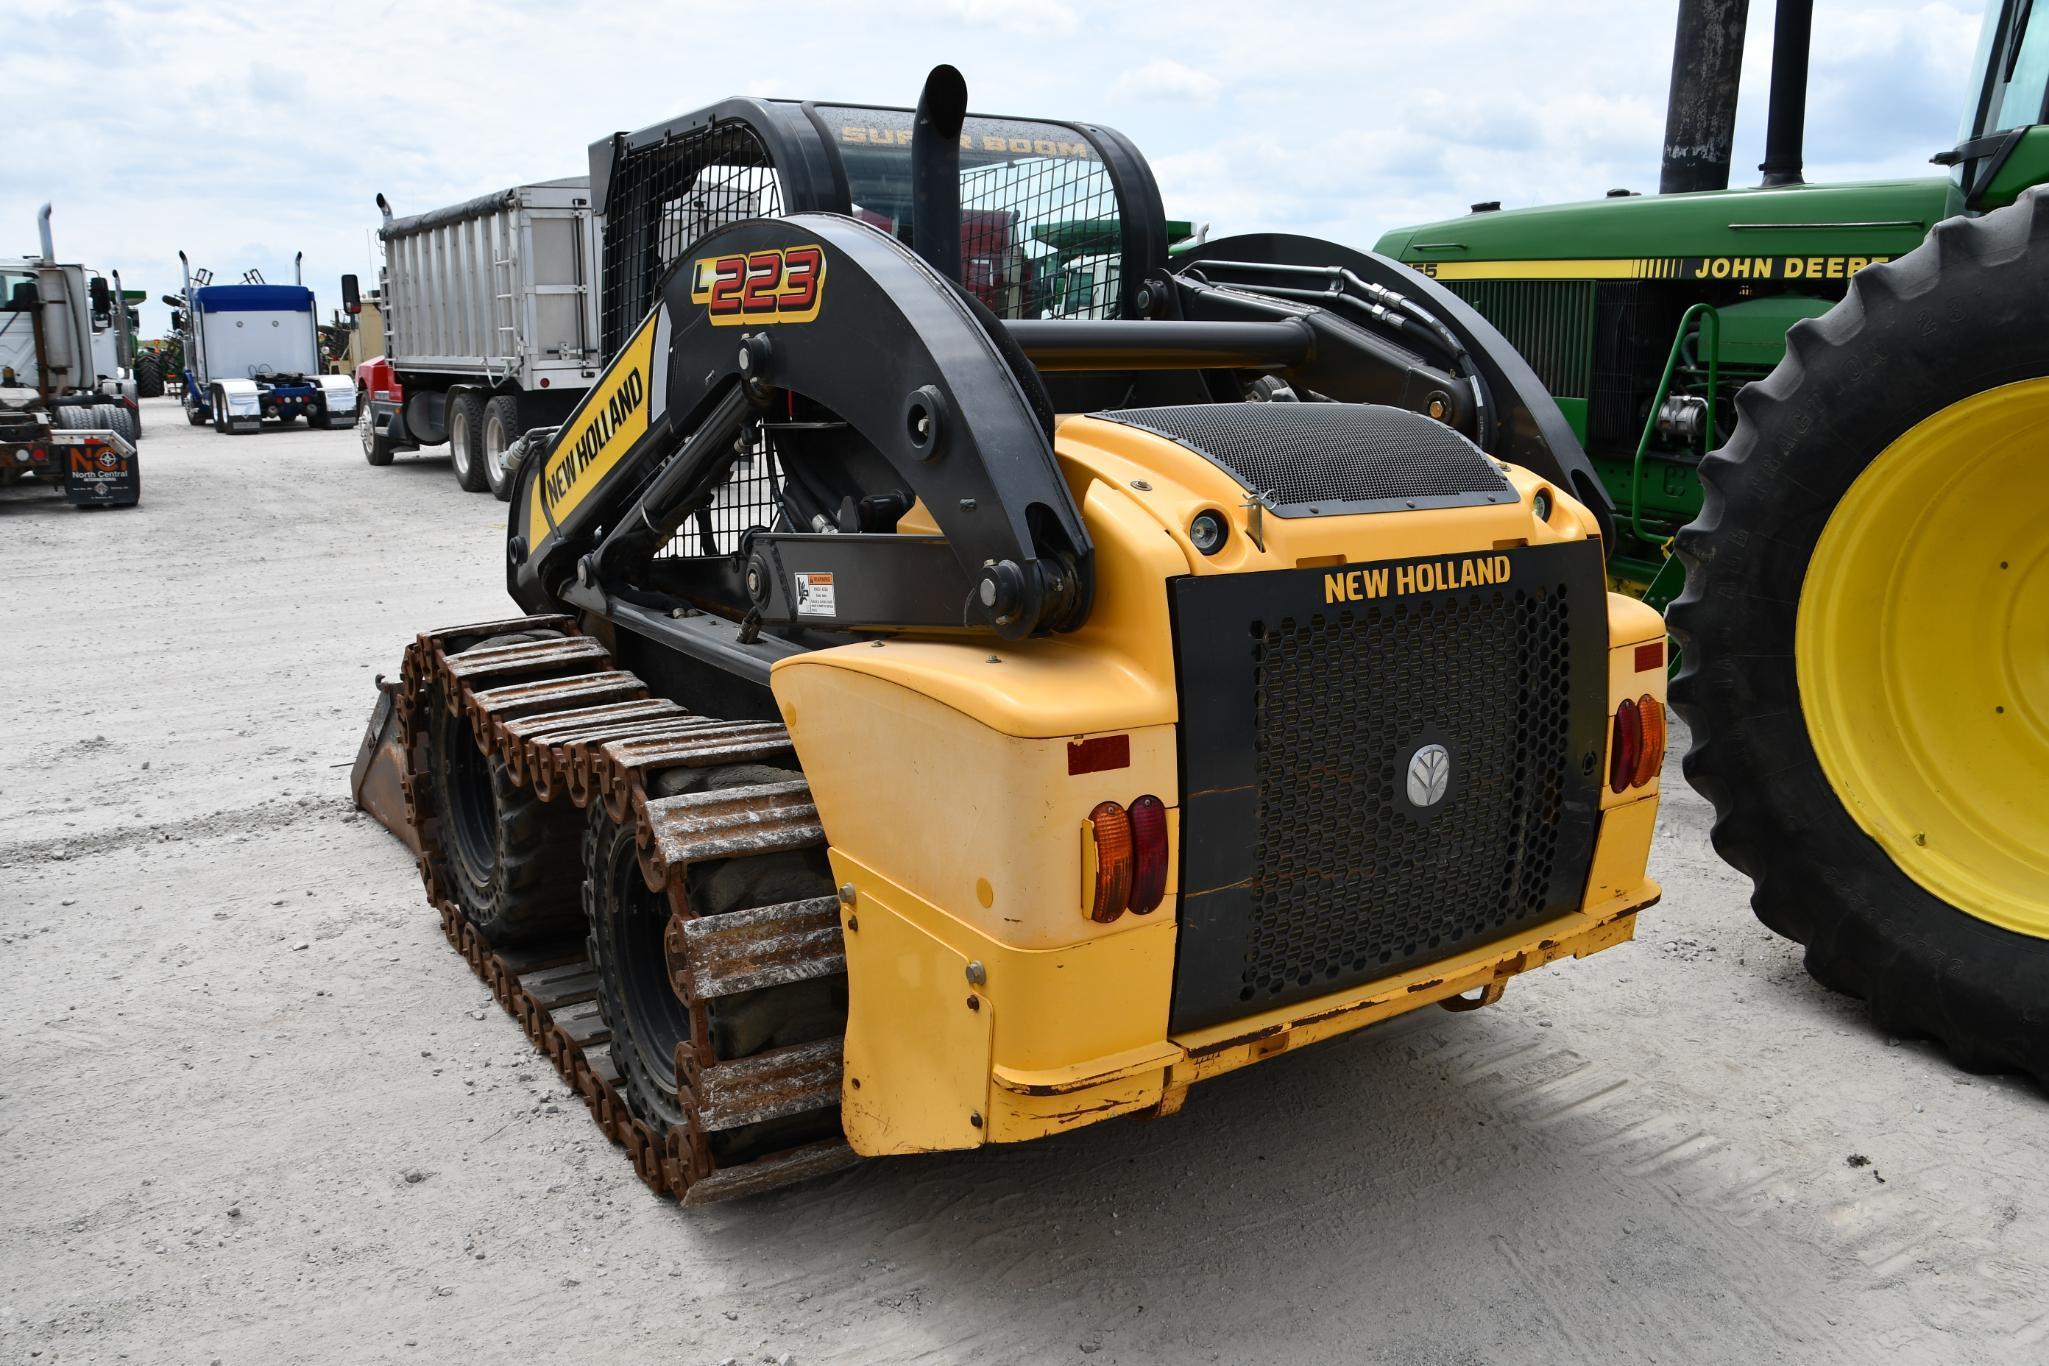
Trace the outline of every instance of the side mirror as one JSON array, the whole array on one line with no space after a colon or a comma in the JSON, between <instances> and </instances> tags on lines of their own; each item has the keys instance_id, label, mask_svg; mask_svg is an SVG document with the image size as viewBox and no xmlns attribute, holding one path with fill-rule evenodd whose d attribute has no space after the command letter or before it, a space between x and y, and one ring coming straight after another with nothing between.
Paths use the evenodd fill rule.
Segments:
<instances>
[{"instance_id":1,"label":"side mirror","mask_svg":"<svg viewBox=\"0 0 2049 1366\"><path fill-rule=\"evenodd\" d=\"M188 322L187 314L182 310L173 310L171 317L171 323L174 331L182 332L186 330Z\"/></svg>"},{"instance_id":2,"label":"side mirror","mask_svg":"<svg viewBox=\"0 0 2049 1366\"><path fill-rule=\"evenodd\" d=\"M340 278L344 311L353 316L361 313L361 301L358 277L353 274L346 274Z\"/></svg>"},{"instance_id":3,"label":"side mirror","mask_svg":"<svg viewBox=\"0 0 2049 1366\"><path fill-rule=\"evenodd\" d=\"M15 311L31 311L39 305L39 292L37 284L32 281L21 281L13 287L8 305L9 309Z\"/></svg>"},{"instance_id":4,"label":"side mirror","mask_svg":"<svg viewBox=\"0 0 2049 1366\"><path fill-rule=\"evenodd\" d=\"M102 277L94 276L90 282L89 289L93 313L100 315L106 315L111 313L111 295L107 281Z\"/></svg>"},{"instance_id":5,"label":"side mirror","mask_svg":"<svg viewBox=\"0 0 2049 1366\"><path fill-rule=\"evenodd\" d=\"M175 310L183 307L185 303L183 296L166 295L160 296L160 301L166 306Z\"/></svg>"}]
</instances>

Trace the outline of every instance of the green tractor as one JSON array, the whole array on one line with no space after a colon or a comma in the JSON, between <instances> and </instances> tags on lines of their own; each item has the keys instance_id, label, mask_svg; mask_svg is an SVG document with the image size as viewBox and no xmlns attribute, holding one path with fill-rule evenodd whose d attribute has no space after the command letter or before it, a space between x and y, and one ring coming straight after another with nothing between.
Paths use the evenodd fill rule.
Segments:
<instances>
[{"instance_id":1,"label":"green tractor","mask_svg":"<svg viewBox=\"0 0 2049 1366\"><path fill-rule=\"evenodd\" d=\"M2023 1071L2049 1083L2049 518L2049 189L2049 65L2049 5L1990 0L1958 144L1934 158L1949 174L1877 183L1808 185L1800 174L1811 0L1779 0L1763 185L1727 189L1746 0L1681 0L1660 193L1513 211L1485 203L1463 218L1389 233L1378 247L1467 298L1527 357L1577 431L1618 508L1610 574L1668 612L1680 658L1671 696L1693 732L1685 773L1716 809L1715 847L1754 882L1753 906L1767 926L1805 945L1808 970L1825 985L1861 996L1889 1032L1941 1039L1966 1069Z\"/></svg>"}]
</instances>

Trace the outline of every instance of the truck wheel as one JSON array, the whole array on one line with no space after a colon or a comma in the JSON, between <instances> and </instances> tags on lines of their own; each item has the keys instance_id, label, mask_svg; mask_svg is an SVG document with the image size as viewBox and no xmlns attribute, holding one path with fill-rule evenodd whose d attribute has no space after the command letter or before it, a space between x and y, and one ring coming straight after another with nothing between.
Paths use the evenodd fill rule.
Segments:
<instances>
[{"instance_id":1,"label":"truck wheel","mask_svg":"<svg viewBox=\"0 0 2049 1366\"><path fill-rule=\"evenodd\" d=\"M76 405L67 405L54 408L50 415L52 428L60 430L77 430L88 429L95 425L91 418L91 411L87 408Z\"/></svg>"},{"instance_id":2,"label":"truck wheel","mask_svg":"<svg viewBox=\"0 0 2049 1366\"><path fill-rule=\"evenodd\" d=\"M531 788L513 784L501 757L486 757L477 746L468 716L450 712L442 697L430 696L429 760L437 836L455 899L488 943L498 948L548 938L576 928L582 921L580 843L584 821L568 802L544 803ZM555 637L559 632L540 630L489 637L471 648L499 647Z\"/></svg>"},{"instance_id":3,"label":"truck wheel","mask_svg":"<svg viewBox=\"0 0 2049 1366\"><path fill-rule=\"evenodd\" d=\"M2041 190L1979 220L1951 219L1900 261L1859 271L1838 307L1789 331L1786 357L1768 379L1743 391L1733 439L1701 464L1705 505L1677 540L1688 583L1669 616L1685 654L1671 696L1694 734L1684 772L1715 808L1714 845L1754 882L1752 907L1768 927L1805 945L1807 970L1822 984L1866 999L1875 1021L1893 1034L1939 1038L1967 1071L2017 1069L2049 1083L2049 731L2049 526L2039 514L2049 475L2049 195Z\"/></svg>"},{"instance_id":4,"label":"truck wheel","mask_svg":"<svg viewBox=\"0 0 2049 1366\"><path fill-rule=\"evenodd\" d=\"M205 425L209 420L209 414L206 408L189 395L180 401L190 426L197 426Z\"/></svg>"},{"instance_id":5,"label":"truck wheel","mask_svg":"<svg viewBox=\"0 0 2049 1366\"><path fill-rule=\"evenodd\" d=\"M448 443L456 476L461 487L470 493L483 491L488 487L481 444L482 398L473 391L461 390L450 394L447 407Z\"/></svg>"},{"instance_id":6,"label":"truck wheel","mask_svg":"<svg viewBox=\"0 0 2049 1366\"><path fill-rule=\"evenodd\" d=\"M210 390L210 400L212 411L212 421L215 431L220 434L231 434L231 428L225 396L217 386Z\"/></svg>"},{"instance_id":7,"label":"truck wheel","mask_svg":"<svg viewBox=\"0 0 2049 1366\"><path fill-rule=\"evenodd\" d=\"M390 465L394 457L393 447L388 437L378 432L375 425L375 417L366 392L360 388L357 393L357 410L356 427L366 462L372 466L381 467Z\"/></svg>"},{"instance_id":8,"label":"truck wheel","mask_svg":"<svg viewBox=\"0 0 2049 1366\"><path fill-rule=\"evenodd\" d=\"M482 425L482 451L484 472L491 492L499 501L509 501L514 481L505 464L506 451L521 434L516 395L501 395L491 399L484 407Z\"/></svg>"},{"instance_id":9,"label":"truck wheel","mask_svg":"<svg viewBox=\"0 0 2049 1366\"><path fill-rule=\"evenodd\" d=\"M117 404L95 404L91 409L91 426L103 429L110 429L132 443L138 441L140 436L139 429L134 417L124 406Z\"/></svg>"}]
</instances>

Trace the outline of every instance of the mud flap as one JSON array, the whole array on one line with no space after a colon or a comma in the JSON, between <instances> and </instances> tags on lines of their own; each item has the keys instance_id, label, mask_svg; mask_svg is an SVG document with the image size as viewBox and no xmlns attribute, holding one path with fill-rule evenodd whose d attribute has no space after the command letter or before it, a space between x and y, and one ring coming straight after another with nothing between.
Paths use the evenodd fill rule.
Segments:
<instances>
[{"instance_id":1,"label":"mud flap","mask_svg":"<svg viewBox=\"0 0 2049 1366\"><path fill-rule=\"evenodd\" d=\"M378 698L352 768L352 793L355 805L400 839L417 857L421 851L419 835L409 818L402 783L408 767L395 713L395 697L399 684L377 676Z\"/></svg>"}]
</instances>

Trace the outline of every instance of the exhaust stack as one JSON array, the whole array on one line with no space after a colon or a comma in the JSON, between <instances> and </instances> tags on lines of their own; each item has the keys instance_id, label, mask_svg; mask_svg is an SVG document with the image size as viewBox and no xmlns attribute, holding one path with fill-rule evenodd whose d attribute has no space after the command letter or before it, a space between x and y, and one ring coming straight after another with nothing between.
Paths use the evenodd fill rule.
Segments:
<instances>
[{"instance_id":1,"label":"exhaust stack","mask_svg":"<svg viewBox=\"0 0 2049 1366\"><path fill-rule=\"evenodd\" d=\"M967 91L964 78L956 68L942 63L929 73L916 108L911 147L911 172L913 193L912 248L947 280L959 284L961 277L961 213L959 179L959 141L966 111Z\"/></svg>"},{"instance_id":2,"label":"exhaust stack","mask_svg":"<svg viewBox=\"0 0 2049 1366\"><path fill-rule=\"evenodd\" d=\"M1659 193L1680 193L1727 189L1749 0L1680 0L1675 37Z\"/></svg>"},{"instance_id":3,"label":"exhaust stack","mask_svg":"<svg viewBox=\"0 0 2049 1366\"><path fill-rule=\"evenodd\" d=\"M51 203L45 203L41 208L38 215L38 223L43 263L47 265L55 264L53 238L51 225L52 207Z\"/></svg>"},{"instance_id":4,"label":"exhaust stack","mask_svg":"<svg viewBox=\"0 0 2049 1366\"><path fill-rule=\"evenodd\" d=\"M1812 24L1812 0L1777 0L1774 22L1774 40L1765 159L1760 165L1765 187L1803 184L1804 117Z\"/></svg>"}]
</instances>

